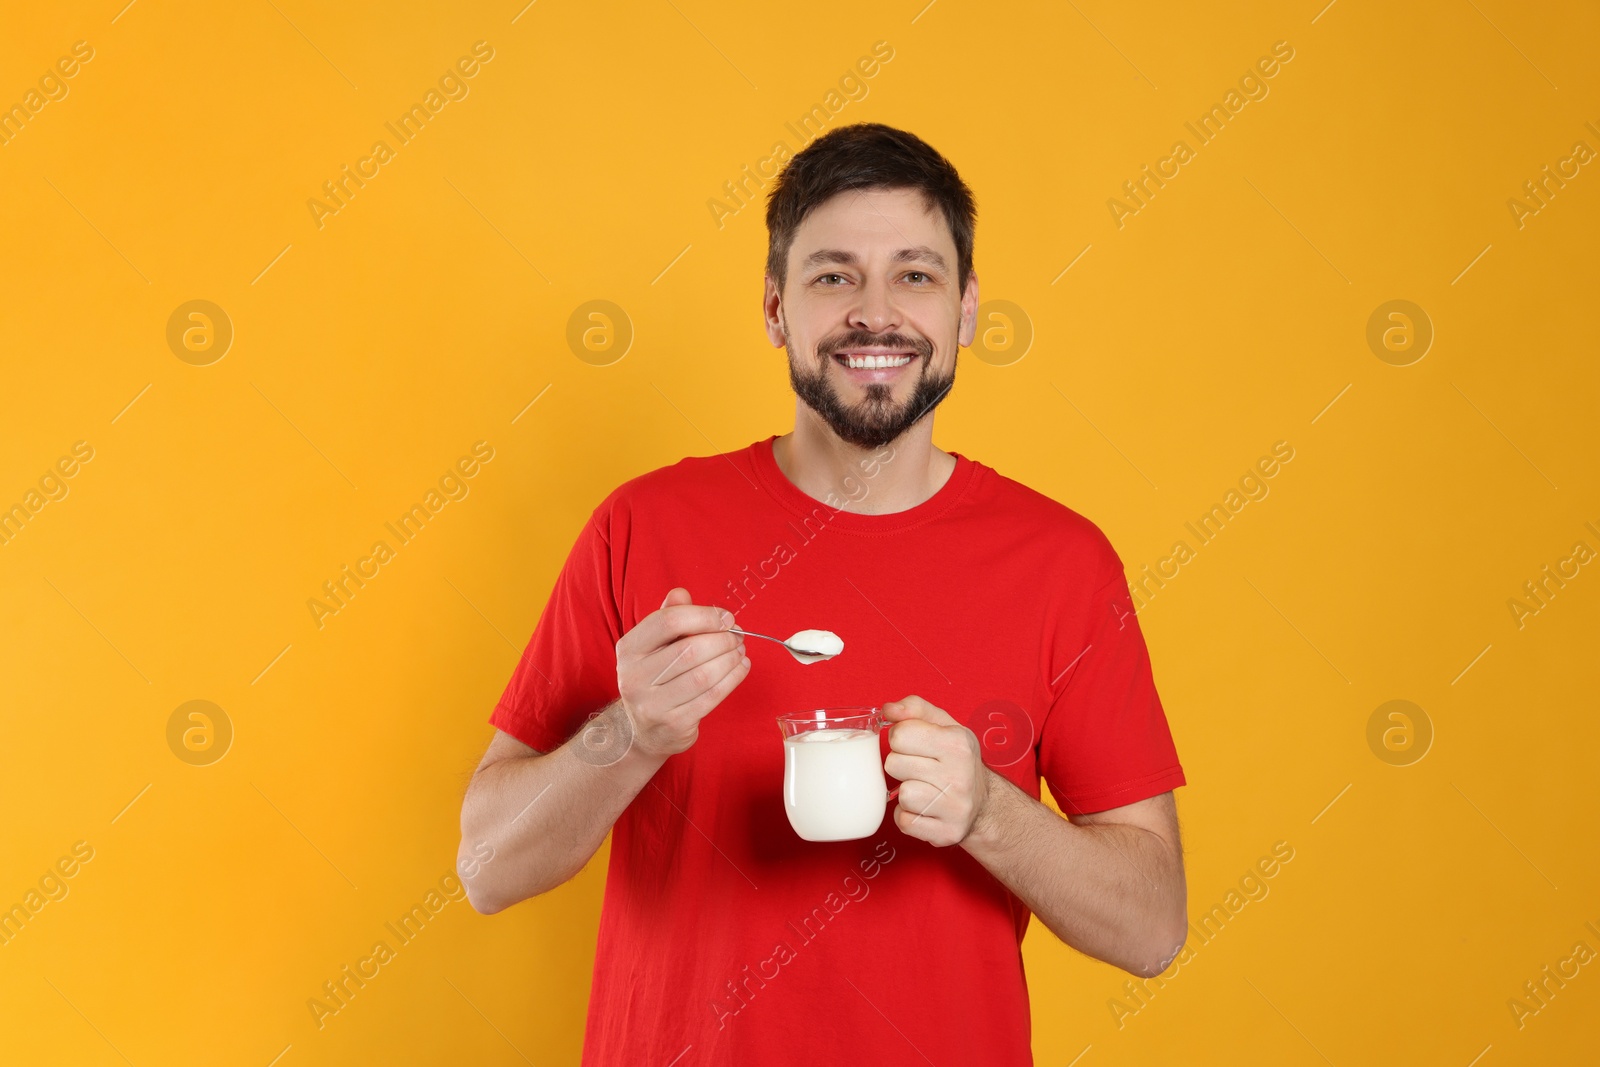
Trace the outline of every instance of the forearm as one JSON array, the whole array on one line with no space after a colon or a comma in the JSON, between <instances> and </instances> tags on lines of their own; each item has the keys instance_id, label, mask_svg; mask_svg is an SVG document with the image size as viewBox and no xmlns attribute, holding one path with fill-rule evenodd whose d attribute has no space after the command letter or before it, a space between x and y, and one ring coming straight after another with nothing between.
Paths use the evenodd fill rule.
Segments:
<instances>
[{"instance_id":1,"label":"forearm","mask_svg":"<svg viewBox=\"0 0 1600 1067\"><path fill-rule=\"evenodd\" d=\"M543 755L499 760L479 770L468 789L462 807L462 836L457 865L474 908L489 914L558 886L576 875L595 853L616 820L665 760L645 755L627 741L631 735L621 718L625 714L619 702L605 708L590 726L587 744L583 730L557 749ZM593 743L596 737L605 738L620 751L613 752Z\"/></svg>"},{"instance_id":2,"label":"forearm","mask_svg":"<svg viewBox=\"0 0 1600 1067\"><path fill-rule=\"evenodd\" d=\"M1025 904L1061 940L1091 956L1140 975L1156 974L1169 965L1186 938L1186 886L1180 857L1155 833L1130 825L1075 825L985 766L989 789L987 805L961 845Z\"/></svg>"}]
</instances>

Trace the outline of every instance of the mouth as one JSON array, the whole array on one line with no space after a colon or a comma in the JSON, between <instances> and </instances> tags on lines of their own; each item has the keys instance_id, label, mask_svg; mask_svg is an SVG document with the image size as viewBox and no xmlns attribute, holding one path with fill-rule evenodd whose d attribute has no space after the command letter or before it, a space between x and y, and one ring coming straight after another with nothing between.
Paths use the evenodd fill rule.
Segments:
<instances>
[{"instance_id":1,"label":"mouth","mask_svg":"<svg viewBox=\"0 0 1600 1067\"><path fill-rule=\"evenodd\" d=\"M833 354L832 360L845 369L850 380L870 383L891 381L898 376L903 369L917 363L917 353L905 350L860 349L840 351Z\"/></svg>"}]
</instances>

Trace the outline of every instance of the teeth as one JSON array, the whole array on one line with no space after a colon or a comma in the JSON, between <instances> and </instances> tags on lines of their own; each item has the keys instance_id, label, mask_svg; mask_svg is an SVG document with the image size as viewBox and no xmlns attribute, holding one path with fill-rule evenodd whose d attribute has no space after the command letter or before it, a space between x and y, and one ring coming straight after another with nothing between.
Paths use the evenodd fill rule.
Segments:
<instances>
[{"instance_id":1,"label":"teeth","mask_svg":"<svg viewBox=\"0 0 1600 1067\"><path fill-rule=\"evenodd\" d=\"M851 355L846 357L848 366L853 369L881 369L899 367L907 364L911 361L912 357L908 355L890 356L885 355L867 356L859 356Z\"/></svg>"}]
</instances>

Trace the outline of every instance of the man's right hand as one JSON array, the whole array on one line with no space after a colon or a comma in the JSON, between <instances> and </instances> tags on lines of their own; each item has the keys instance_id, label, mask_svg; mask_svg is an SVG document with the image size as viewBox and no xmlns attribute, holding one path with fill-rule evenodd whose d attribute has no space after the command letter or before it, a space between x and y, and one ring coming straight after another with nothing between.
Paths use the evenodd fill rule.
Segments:
<instances>
[{"instance_id":1,"label":"man's right hand","mask_svg":"<svg viewBox=\"0 0 1600 1067\"><path fill-rule=\"evenodd\" d=\"M736 621L725 609L693 604L689 592L681 587L670 590L660 609L645 617L616 644L619 694L631 727L634 745L644 754L660 759L687 750L698 738L698 724L749 674L750 661L745 654L743 636L726 632Z\"/></svg>"}]
</instances>

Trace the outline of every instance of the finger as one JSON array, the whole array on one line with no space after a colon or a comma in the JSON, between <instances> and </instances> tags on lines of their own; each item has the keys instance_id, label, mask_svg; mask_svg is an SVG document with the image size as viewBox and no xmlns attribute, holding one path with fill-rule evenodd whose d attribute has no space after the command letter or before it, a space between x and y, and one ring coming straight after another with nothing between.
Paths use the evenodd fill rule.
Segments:
<instances>
[{"instance_id":1,"label":"finger","mask_svg":"<svg viewBox=\"0 0 1600 1067\"><path fill-rule=\"evenodd\" d=\"M955 843L955 824L933 815L925 815L897 805L894 811L895 824L906 836L925 841L936 847L945 847Z\"/></svg>"},{"instance_id":2,"label":"finger","mask_svg":"<svg viewBox=\"0 0 1600 1067\"><path fill-rule=\"evenodd\" d=\"M729 673L740 666L745 657L742 649L736 649L717 656L704 663L685 672L658 688L658 694L666 707L677 707L688 704L715 687Z\"/></svg>"},{"instance_id":3,"label":"finger","mask_svg":"<svg viewBox=\"0 0 1600 1067\"><path fill-rule=\"evenodd\" d=\"M912 780L904 783L898 796L899 805L907 810L926 819L936 819L955 815L955 809L951 801L952 788L950 784L937 786L931 783L918 780Z\"/></svg>"},{"instance_id":4,"label":"finger","mask_svg":"<svg viewBox=\"0 0 1600 1067\"><path fill-rule=\"evenodd\" d=\"M668 592L661 605L662 609L670 605L668 604L689 604L693 602L687 590L681 587L675 587Z\"/></svg>"},{"instance_id":5,"label":"finger","mask_svg":"<svg viewBox=\"0 0 1600 1067\"><path fill-rule=\"evenodd\" d=\"M954 724L956 720L947 712L916 695L911 695L883 706L882 710L886 719L893 721L900 721L908 719L919 719L942 725Z\"/></svg>"},{"instance_id":6,"label":"finger","mask_svg":"<svg viewBox=\"0 0 1600 1067\"><path fill-rule=\"evenodd\" d=\"M884 769L887 774L901 782L919 781L931 784L949 774L949 768L945 767L939 759L928 756L907 754L895 751L889 754L884 761Z\"/></svg>"},{"instance_id":7,"label":"finger","mask_svg":"<svg viewBox=\"0 0 1600 1067\"><path fill-rule=\"evenodd\" d=\"M911 719L895 723L889 730L889 746L891 751L904 753L908 755L936 757L954 752L953 742L945 736L946 728L923 720Z\"/></svg>"},{"instance_id":8,"label":"finger","mask_svg":"<svg viewBox=\"0 0 1600 1067\"><path fill-rule=\"evenodd\" d=\"M648 656L638 664L639 675L651 686L663 686L679 676L714 659L718 656L734 650L743 650L743 636L724 631L712 634L700 634L680 639Z\"/></svg>"},{"instance_id":9,"label":"finger","mask_svg":"<svg viewBox=\"0 0 1600 1067\"><path fill-rule=\"evenodd\" d=\"M687 710L698 718L702 718L717 707L727 695L747 677L751 668L750 660L746 656L720 680L704 693L686 705Z\"/></svg>"},{"instance_id":10,"label":"finger","mask_svg":"<svg viewBox=\"0 0 1600 1067\"><path fill-rule=\"evenodd\" d=\"M645 617L627 636L637 654L646 655L668 645L682 637L696 634L723 631L735 624L732 614L714 605L669 604Z\"/></svg>"}]
</instances>

